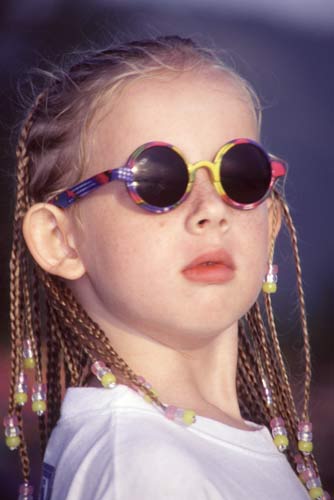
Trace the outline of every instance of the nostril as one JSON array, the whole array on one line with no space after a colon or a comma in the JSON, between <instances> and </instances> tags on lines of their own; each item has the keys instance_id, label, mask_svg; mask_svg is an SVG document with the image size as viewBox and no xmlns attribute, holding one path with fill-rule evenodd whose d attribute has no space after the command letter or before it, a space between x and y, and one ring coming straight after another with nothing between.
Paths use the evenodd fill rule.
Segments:
<instances>
[{"instance_id":1,"label":"nostril","mask_svg":"<svg viewBox=\"0 0 334 500\"><path fill-rule=\"evenodd\" d=\"M202 219L198 221L198 225L202 227L208 222L208 219Z\"/></svg>"}]
</instances>

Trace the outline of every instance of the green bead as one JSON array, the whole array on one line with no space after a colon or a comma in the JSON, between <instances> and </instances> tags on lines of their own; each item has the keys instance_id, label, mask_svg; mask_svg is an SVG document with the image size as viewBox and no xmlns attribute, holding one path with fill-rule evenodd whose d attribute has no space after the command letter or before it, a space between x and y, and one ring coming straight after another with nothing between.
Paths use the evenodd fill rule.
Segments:
<instances>
[{"instance_id":1,"label":"green bead","mask_svg":"<svg viewBox=\"0 0 334 500\"><path fill-rule=\"evenodd\" d=\"M303 452L307 453L311 453L313 449L313 443L310 441L299 441L298 444L298 449Z\"/></svg>"},{"instance_id":2,"label":"green bead","mask_svg":"<svg viewBox=\"0 0 334 500\"><path fill-rule=\"evenodd\" d=\"M24 364L24 368L29 369L33 369L35 366L35 362L34 358L25 358L23 364Z\"/></svg>"},{"instance_id":3,"label":"green bead","mask_svg":"<svg viewBox=\"0 0 334 500\"><path fill-rule=\"evenodd\" d=\"M13 450L17 448L20 444L21 440L19 436L7 436L6 439L6 445L7 445L9 449Z\"/></svg>"},{"instance_id":4,"label":"green bead","mask_svg":"<svg viewBox=\"0 0 334 500\"><path fill-rule=\"evenodd\" d=\"M101 384L105 387L107 388L116 383L116 378L114 374L110 372L108 372L104 374L101 379Z\"/></svg>"},{"instance_id":5,"label":"green bead","mask_svg":"<svg viewBox=\"0 0 334 500\"><path fill-rule=\"evenodd\" d=\"M288 447L289 441L286 435L276 435L273 440L277 448L281 451L283 451Z\"/></svg>"},{"instance_id":6,"label":"green bead","mask_svg":"<svg viewBox=\"0 0 334 500\"><path fill-rule=\"evenodd\" d=\"M262 286L263 293L264 292L269 294L274 293L277 291L277 284L272 282L264 282Z\"/></svg>"},{"instance_id":7,"label":"green bead","mask_svg":"<svg viewBox=\"0 0 334 500\"><path fill-rule=\"evenodd\" d=\"M14 394L14 400L17 405L22 405L22 406L26 403L28 399L28 395L24 392L18 392Z\"/></svg>"},{"instance_id":8,"label":"green bead","mask_svg":"<svg viewBox=\"0 0 334 500\"><path fill-rule=\"evenodd\" d=\"M323 489L320 487L314 487L309 490L309 494L311 499L317 499L317 498L322 496L324 493Z\"/></svg>"},{"instance_id":9,"label":"green bead","mask_svg":"<svg viewBox=\"0 0 334 500\"><path fill-rule=\"evenodd\" d=\"M183 421L186 425L190 425L194 423L196 418L196 415L194 411L192 410L185 410L183 416Z\"/></svg>"},{"instance_id":10,"label":"green bead","mask_svg":"<svg viewBox=\"0 0 334 500\"><path fill-rule=\"evenodd\" d=\"M41 415L42 414L46 411L46 402L43 400L37 400L32 402L32 410L36 413Z\"/></svg>"}]
</instances>

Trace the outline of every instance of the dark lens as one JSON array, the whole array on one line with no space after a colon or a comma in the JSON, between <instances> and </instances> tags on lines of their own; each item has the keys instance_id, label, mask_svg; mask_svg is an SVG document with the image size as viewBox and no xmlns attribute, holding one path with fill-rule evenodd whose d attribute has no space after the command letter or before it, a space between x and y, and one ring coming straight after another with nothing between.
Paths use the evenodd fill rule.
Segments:
<instances>
[{"instance_id":1,"label":"dark lens","mask_svg":"<svg viewBox=\"0 0 334 500\"><path fill-rule=\"evenodd\" d=\"M227 195L233 200L239 203L246 204L250 204L261 200L266 193L269 187L271 179L271 167L270 162L264 151L254 144L248 143L240 143L232 147L227 153L223 155L220 171L222 185Z\"/></svg>"},{"instance_id":2,"label":"dark lens","mask_svg":"<svg viewBox=\"0 0 334 500\"><path fill-rule=\"evenodd\" d=\"M136 190L142 199L147 203L154 206L163 208L174 204L180 200L185 193L188 182L188 173L186 164L180 155L172 149L166 146L153 146L143 151L137 158L134 170L134 179L137 184Z\"/></svg>"}]
</instances>

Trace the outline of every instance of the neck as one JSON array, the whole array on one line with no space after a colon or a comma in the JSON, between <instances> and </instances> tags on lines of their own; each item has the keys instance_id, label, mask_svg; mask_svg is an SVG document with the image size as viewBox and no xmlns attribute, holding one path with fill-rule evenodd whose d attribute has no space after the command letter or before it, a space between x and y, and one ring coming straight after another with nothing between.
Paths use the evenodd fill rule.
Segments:
<instances>
[{"instance_id":1,"label":"neck","mask_svg":"<svg viewBox=\"0 0 334 500\"><path fill-rule=\"evenodd\" d=\"M236 392L236 375L238 340L237 322L219 334L212 336L200 345L181 349L174 346L163 344L149 337L139 333L135 334L119 327L100 324L107 335L113 347L137 375L142 375L156 389L159 399L165 404L192 409L199 415L212 418L237 427L245 428L240 412ZM127 384L127 380L115 371L119 383Z\"/></svg>"}]
</instances>

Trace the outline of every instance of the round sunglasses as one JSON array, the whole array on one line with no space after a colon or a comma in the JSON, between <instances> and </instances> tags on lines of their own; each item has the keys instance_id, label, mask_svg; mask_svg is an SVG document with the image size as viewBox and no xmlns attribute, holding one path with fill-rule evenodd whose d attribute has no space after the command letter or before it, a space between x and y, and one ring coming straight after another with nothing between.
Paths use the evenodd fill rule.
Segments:
<instances>
[{"instance_id":1,"label":"round sunglasses","mask_svg":"<svg viewBox=\"0 0 334 500\"><path fill-rule=\"evenodd\" d=\"M102 172L89 178L62 192L53 198L49 202L59 207L66 208L85 196L99 187L116 180L125 182L129 194L134 202L142 208L155 213L165 213L175 208L183 202L189 194L194 183L196 171L200 168L208 169L214 187L224 202L237 209L248 210L256 207L266 199L272 190L277 179L286 175L287 166L284 161L268 153L257 143L252 140L243 138L230 141L221 147L213 162L203 160L193 164L187 162L181 151L175 146L162 142L149 142L139 147L132 153L124 166Z\"/></svg>"}]
</instances>

